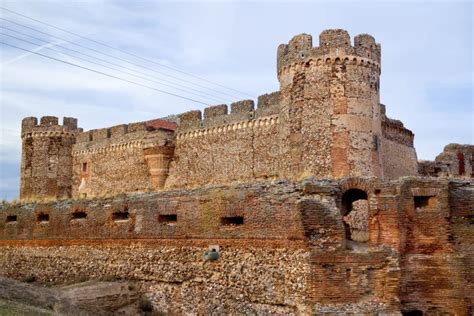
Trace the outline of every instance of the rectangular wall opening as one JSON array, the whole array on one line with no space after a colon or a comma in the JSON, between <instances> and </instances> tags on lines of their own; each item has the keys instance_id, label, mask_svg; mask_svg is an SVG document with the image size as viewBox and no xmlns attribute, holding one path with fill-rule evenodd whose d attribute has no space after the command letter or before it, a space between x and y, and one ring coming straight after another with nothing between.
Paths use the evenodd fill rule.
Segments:
<instances>
[{"instance_id":1,"label":"rectangular wall opening","mask_svg":"<svg viewBox=\"0 0 474 316\"><path fill-rule=\"evenodd\" d=\"M221 217L221 224L225 226L232 226L243 225L244 223L244 217L240 216L234 216L232 217Z\"/></svg>"},{"instance_id":2,"label":"rectangular wall opening","mask_svg":"<svg viewBox=\"0 0 474 316\"><path fill-rule=\"evenodd\" d=\"M87 172L87 162L83 162L82 165L82 172Z\"/></svg>"},{"instance_id":3,"label":"rectangular wall opening","mask_svg":"<svg viewBox=\"0 0 474 316\"><path fill-rule=\"evenodd\" d=\"M415 209L431 208L436 206L436 204L437 200L435 196L414 196L414 205Z\"/></svg>"},{"instance_id":4,"label":"rectangular wall opening","mask_svg":"<svg viewBox=\"0 0 474 316\"><path fill-rule=\"evenodd\" d=\"M177 222L177 215L175 214L160 214L158 217L158 221L159 223L168 224L172 224Z\"/></svg>"},{"instance_id":5,"label":"rectangular wall opening","mask_svg":"<svg viewBox=\"0 0 474 316\"><path fill-rule=\"evenodd\" d=\"M113 222L114 221L127 221L129 218L129 212L125 211L123 212L114 212L112 215Z\"/></svg>"},{"instance_id":6,"label":"rectangular wall opening","mask_svg":"<svg viewBox=\"0 0 474 316\"><path fill-rule=\"evenodd\" d=\"M6 223L12 223L17 222L17 215L8 215L6 219Z\"/></svg>"},{"instance_id":7,"label":"rectangular wall opening","mask_svg":"<svg viewBox=\"0 0 474 316\"><path fill-rule=\"evenodd\" d=\"M85 212L81 211L77 211L72 214L72 219L75 220L80 219L84 219L88 216L87 215Z\"/></svg>"},{"instance_id":8,"label":"rectangular wall opening","mask_svg":"<svg viewBox=\"0 0 474 316\"><path fill-rule=\"evenodd\" d=\"M44 214L42 213L38 215L37 220L39 222L44 223L49 222L49 214Z\"/></svg>"}]
</instances>

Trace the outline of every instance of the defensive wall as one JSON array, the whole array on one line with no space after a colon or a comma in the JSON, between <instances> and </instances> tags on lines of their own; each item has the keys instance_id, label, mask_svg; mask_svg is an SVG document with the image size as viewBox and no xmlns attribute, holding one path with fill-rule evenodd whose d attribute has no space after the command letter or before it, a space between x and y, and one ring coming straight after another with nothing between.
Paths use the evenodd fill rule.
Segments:
<instances>
[{"instance_id":1,"label":"defensive wall","mask_svg":"<svg viewBox=\"0 0 474 316\"><path fill-rule=\"evenodd\" d=\"M78 277L96 279L113 277L137 282L160 310L171 312L231 313L243 310L252 313L317 313L341 311L372 314L405 311L418 311L435 314L468 315L472 300L473 233L472 229L473 181L426 178L403 178L390 182L377 179L348 178L337 181L308 179L300 182L279 181L161 192L121 195L111 198L85 199L1 206L0 217L0 275L18 279L34 274L41 283L62 284L77 281ZM366 201L368 239L362 242L351 239L350 226L344 219L355 201ZM216 261L206 261L203 254L210 248L218 249L219 257Z\"/></svg>"},{"instance_id":2,"label":"defensive wall","mask_svg":"<svg viewBox=\"0 0 474 316\"><path fill-rule=\"evenodd\" d=\"M145 192L154 190L151 171L147 159L147 150L159 147L172 149L174 145L174 131L176 127L175 123L159 120L150 121L119 125L108 128L91 130L86 132L78 133L72 151L73 163L72 188L72 196L76 197L80 196L85 197L103 196L112 195L124 192L133 192L138 191Z\"/></svg>"},{"instance_id":3,"label":"defensive wall","mask_svg":"<svg viewBox=\"0 0 474 316\"><path fill-rule=\"evenodd\" d=\"M59 126L55 117L45 117L45 124L36 125L34 117L24 119L21 200L31 200L41 198L108 196L124 192L145 192L166 189L193 188L205 185L229 184L269 179L284 179L297 180L310 176L325 178L338 178L350 176L372 176L389 179L418 174L416 154L413 144L413 133L400 122L387 117L379 99L380 47L370 35L356 35L352 46L349 34L343 30L326 30L319 35L319 46L313 47L311 35L299 34L285 44L279 45L277 55L277 72L280 83L280 91L260 96L256 107L252 99L232 103L229 107L225 104L208 107L202 111L192 111L177 115L174 120L164 119L120 125L85 132L77 128L77 119L65 118L67 125ZM41 132L29 133L27 129L34 129Z\"/></svg>"}]
</instances>

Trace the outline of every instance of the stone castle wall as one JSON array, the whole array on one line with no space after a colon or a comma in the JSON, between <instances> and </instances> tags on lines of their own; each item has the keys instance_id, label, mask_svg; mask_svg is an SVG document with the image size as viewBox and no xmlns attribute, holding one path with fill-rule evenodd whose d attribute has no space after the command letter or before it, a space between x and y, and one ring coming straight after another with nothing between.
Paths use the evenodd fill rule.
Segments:
<instances>
[{"instance_id":1,"label":"stone castle wall","mask_svg":"<svg viewBox=\"0 0 474 316\"><path fill-rule=\"evenodd\" d=\"M181 115L176 137L176 148L170 168L170 175L166 183L166 187L192 187L201 185L250 181L257 179L280 178L281 164L283 160L278 150L280 125L279 104L268 104L279 100L274 94L261 97L256 110L251 100L231 104L231 113L227 114L227 105L221 105L204 109L204 119L201 119L201 111L189 112Z\"/></svg>"},{"instance_id":2,"label":"stone castle wall","mask_svg":"<svg viewBox=\"0 0 474 316\"><path fill-rule=\"evenodd\" d=\"M205 185L234 183L268 179L286 179L297 180L309 176L325 178L339 178L349 176L373 176L390 179L417 174L416 152L413 147L413 134L398 121L388 119L379 101L380 47L370 35L357 35L352 46L349 34L343 30L326 30L319 35L319 46L313 47L311 35L300 34L278 48L277 67L280 91L260 96L256 108L252 100L243 100L229 105L216 105L200 111L192 111L176 116L175 123L168 120L156 120L82 132L77 127L77 120L69 118L65 128L56 123L38 126L30 117L25 120L26 129L43 130L42 134L23 132L22 183L22 199L30 198L91 197L112 195L120 193L182 188L192 188ZM58 173L50 172L56 165ZM59 130L63 131L59 137L55 136Z\"/></svg>"},{"instance_id":3,"label":"stone castle wall","mask_svg":"<svg viewBox=\"0 0 474 316\"><path fill-rule=\"evenodd\" d=\"M159 310L177 313L188 312L210 313L215 308L223 312L242 310L266 313L300 313L345 311L359 313L369 313L420 310L424 312L466 315L473 301L470 281L473 233L470 227L472 219L470 206L474 204L473 183L469 181L411 178L390 182L373 179L352 178L339 181L267 182L181 191L125 195L109 198L0 206L0 275L19 279L34 274L40 282L59 284L77 281L77 278L119 278L139 283ZM368 206L367 214L368 242L352 242L345 231L343 206L353 190L365 192ZM205 261L203 257L209 246L219 247L220 258L216 261Z\"/></svg>"},{"instance_id":4,"label":"stone castle wall","mask_svg":"<svg viewBox=\"0 0 474 316\"><path fill-rule=\"evenodd\" d=\"M109 128L92 130L78 134L72 152L73 161L72 166L72 196L77 197L88 197L112 195L124 192L149 191L153 190L152 180L145 156L145 149L164 145L173 142L174 124L167 124L166 129L154 127L151 121L116 126Z\"/></svg>"},{"instance_id":5,"label":"stone castle wall","mask_svg":"<svg viewBox=\"0 0 474 316\"><path fill-rule=\"evenodd\" d=\"M402 122L388 118L385 114L385 106L381 104L382 122L382 140L380 144L382 152L382 158L384 174L384 177L388 179L396 179L402 176L414 176L418 175L418 165L416 151L414 147L414 134L409 130L405 128Z\"/></svg>"}]
</instances>

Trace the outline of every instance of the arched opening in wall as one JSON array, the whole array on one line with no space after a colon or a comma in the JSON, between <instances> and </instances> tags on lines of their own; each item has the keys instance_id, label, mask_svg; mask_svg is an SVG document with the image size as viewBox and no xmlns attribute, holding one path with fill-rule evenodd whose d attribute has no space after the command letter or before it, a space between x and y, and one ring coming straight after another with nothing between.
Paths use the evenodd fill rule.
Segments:
<instances>
[{"instance_id":1,"label":"arched opening in wall","mask_svg":"<svg viewBox=\"0 0 474 316\"><path fill-rule=\"evenodd\" d=\"M368 196L365 191L358 189L348 189L342 196L342 213L345 230L346 244L350 249L359 244L363 244L367 242L369 238L368 223Z\"/></svg>"}]
</instances>

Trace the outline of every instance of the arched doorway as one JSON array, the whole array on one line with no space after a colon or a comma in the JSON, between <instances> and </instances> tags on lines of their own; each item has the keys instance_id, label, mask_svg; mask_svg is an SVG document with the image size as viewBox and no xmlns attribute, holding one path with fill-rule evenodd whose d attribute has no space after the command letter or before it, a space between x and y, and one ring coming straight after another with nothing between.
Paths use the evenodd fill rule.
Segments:
<instances>
[{"instance_id":1,"label":"arched doorway","mask_svg":"<svg viewBox=\"0 0 474 316\"><path fill-rule=\"evenodd\" d=\"M369 240L368 221L368 212L369 208L368 201L368 193L360 189L353 188L347 190L342 196L341 204L341 209L345 231L346 240L350 243L365 243Z\"/></svg>"}]
</instances>

